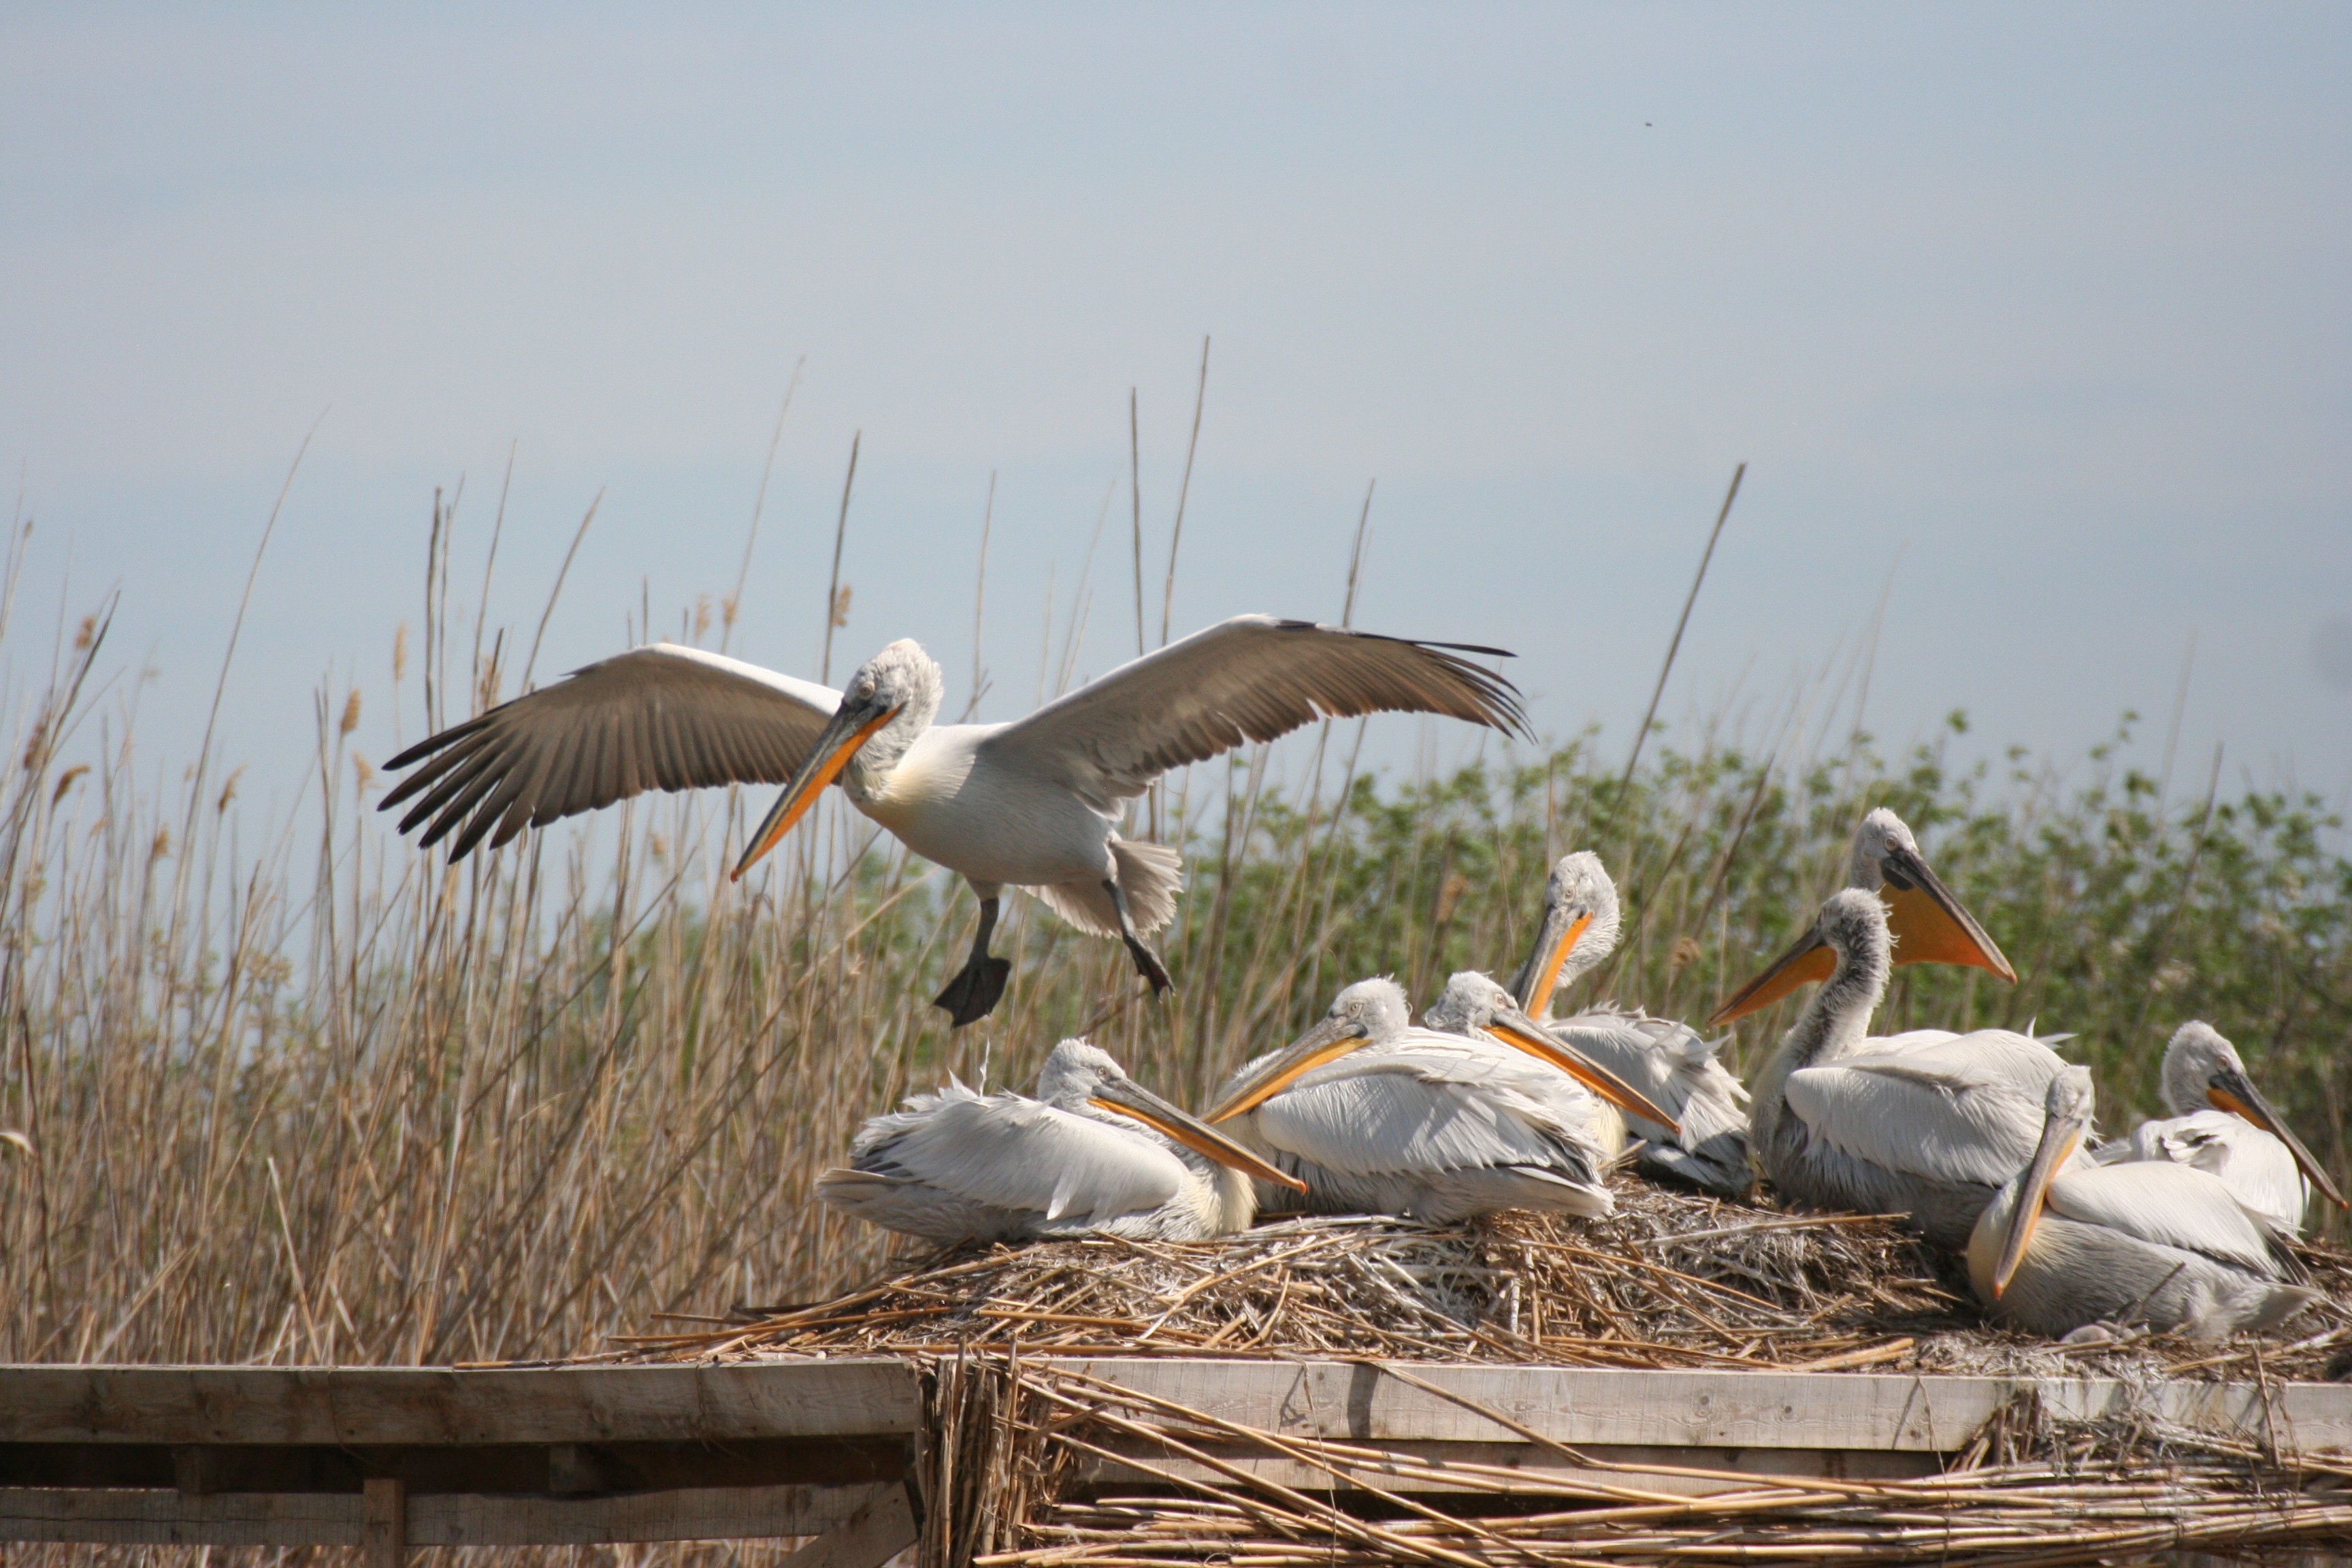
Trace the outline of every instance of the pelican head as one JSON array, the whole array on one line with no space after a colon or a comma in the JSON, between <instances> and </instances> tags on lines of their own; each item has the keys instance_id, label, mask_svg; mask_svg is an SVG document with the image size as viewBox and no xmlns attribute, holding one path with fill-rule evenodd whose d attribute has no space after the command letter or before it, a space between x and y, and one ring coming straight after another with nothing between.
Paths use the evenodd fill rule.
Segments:
<instances>
[{"instance_id":1,"label":"pelican head","mask_svg":"<svg viewBox=\"0 0 2352 1568\"><path fill-rule=\"evenodd\" d=\"M1591 967L1614 949L1621 927L1617 892L1598 854L1580 850L1559 859L1547 881L1543 916L1533 950L1511 987L1527 1014L1538 1019L1549 1016L1552 996L1564 973L1571 977Z\"/></svg>"},{"instance_id":2,"label":"pelican head","mask_svg":"<svg viewBox=\"0 0 2352 1568\"><path fill-rule=\"evenodd\" d=\"M1889 910L1889 927L1896 942L1897 963L1931 962L1981 967L2014 984L2016 973L1990 936L1944 885L1922 856L1911 829L1893 811L1881 806L1866 814L1855 833L1849 871L1849 886L1877 890Z\"/></svg>"},{"instance_id":3,"label":"pelican head","mask_svg":"<svg viewBox=\"0 0 2352 1568\"><path fill-rule=\"evenodd\" d=\"M738 880L780 840L814 804L824 786L853 769L849 783L862 797L891 767L937 716L944 690L943 672L916 641L902 638L885 647L854 672L842 693L832 719L752 837L730 878Z\"/></svg>"},{"instance_id":4,"label":"pelican head","mask_svg":"<svg viewBox=\"0 0 2352 1568\"><path fill-rule=\"evenodd\" d=\"M1252 1177L1306 1193L1306 1184L1133 1080L1108 1054L1085 1040L1073 1038L1058 1043L1040 1071L1035 1098L1072 1114L1098 1116L1106 1112L1137 1121L1204 1157Z\"/></svg>"},{"instance_id":5,"label":"pelican head","mask_svg":"<svg viewBox=\"0 0 2352 1568\"><path fill-rule=\"evenodd\" d=\"M1734 1000L1769 990L1775 998L1809 981L1829 981L1834 977L1869 994L1869 1006L1858 1011L1858 1026L1866 1028L1868 1015L1883 992L1891 963L1891 938L1887 911L1875 895L1864 889L1845 889L1832 894L1822 906L1814 921L1782 954L1736 994ZM1716 1016L1718 1022L1731 1005Z\"/></svg>"},{"instance_id":6,"label":"pelican head","mask_svg":"<svg viewBox=\"0 0 2352 1568\"><path fill-rule=\"evenodd\" d=\"M1251 1110L1313 1068L1369 1045L1387 1043L1402 1036L1410 1026L1410 1007L1402 989L1391 978L1378 977L1354 983L1340 992L1322 1019L1291 1046L1265 1056L1245 1068L1224 1099L1207 1115L1210 1122L1221 1122Z\"/></svg>"},{"instance_id":7,"label":"pelican head","mask_svg":"<svg viewBox=\"0 0 2352 1568\"><path fill-rule=\"evenodd\" d=\"M2079 1150L2090 1127L2096 1100L2090 1070L2079 1066L2066 1066L2053 1077L2045 1095L2045 1123L2033 1157L2018 1179L2013 1203L2009 1210L2001 1247L1990 1279L1991 1293L1996 1300L2003 1294L2022 1261L2043 1211L2051 1181Z\"/></svg>"},{"instance_id":8,"label":"pelican head","mask_svg":"<svg viewBox=\"0 0 2352 1568\"><path fill-rule=\"evenodd\" d=\"M2251 1079L2233 1044L2207 1023L2192 1020L2179 1026L2167 1047L2162 1067L2162 1090L2168 1105L2176 1115L2187 1115L2210 1108L2231 1113L2273 1135L2284 1144L2309 1182L2337 1207L2348 1206L2337 1186Z\"/></svg>"},{"instance_id":9,"label":"pelican head","mask_svg":"<svg viewBox=\"0 0 2352 1568\"><path fill-rule=\"evenodd\" d=\"M1424 1013L1425 1027L1456 1035L1486 1034L1567 1073L1620 1110L1670 1128L1679 1136L1679 1121L1608 1068L1559 1040L1522 1011L1509 992L1486 973L1465 971L1452 975L1443 994Z\"/></svg>"},{"instance_id":10,"label":"pelican head","mask_svg":"<svg viewBox=\"0 0 2352 1568\"><path fill-rule=\"evenodd\" d=\"M1882 806L1865 814L1854 835L1849 867L1848 888L1875 892L1885 906L1895 963L1940 963L1981 967L2013 984L2017 973L1988 933L1941 881L1921 854L1912 831L1895 812ZM1734 994L1709 1019L1709 1026L1720 1026L1776 1002L1805 982L1827 979L1832 960L1822 951L1803 965L1786 969L1777 966Z\"/></svg>"}]
</instances>

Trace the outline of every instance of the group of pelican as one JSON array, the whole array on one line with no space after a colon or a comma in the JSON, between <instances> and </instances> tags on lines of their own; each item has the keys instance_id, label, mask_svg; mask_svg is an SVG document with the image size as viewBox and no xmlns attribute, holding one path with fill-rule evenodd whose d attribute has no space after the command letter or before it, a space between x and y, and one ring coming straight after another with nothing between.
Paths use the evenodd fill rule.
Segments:
<instances>
[{"instance_id":1,"label":"group of pelican","mask_svg":"<svg viewBox=\"0 0 2352 1568\"><path fill-rule=\"evenodd\" d=\"M2273 1326L2308 1304L2289 1250L2312 1190L2345 1201L2221 1036L2201 1021L2181 1025L2167 1050L2161 1083L2173 1116L2093 1147L2094 1087L2043 1038L2002 1029L1868 1035L1895 964L1970 964L2016 981L1997 944L1937 878L1900 818L1881 808L1858 826L1847 877L1792 946L1707 1020L1719 1028L1817 982L1819 987L1745 1090L1697 1029L1609 1005L1554 1017L1554 994L1605 961L1621 935L1617 892L1595 854L1569 854L1552 869L1531 948L1508 986L1475 971L1454 974L1416 1026L1397 984L1378 976L1349 984L1302 1038L1244 1065L1198 1116L1146 1089L1090 1042L1066 1039L1049 1055L1033 1097L950 1085L867 1123L819 1195L839 1211L932 1240L1023 1240L1100 1230L1141 1237L1196 1238L1242 1229L1267 1206L1446 1222L1508 1208L1606 1216L1612 1169L1738 1197L1760 1176L1798 1206L1906 1215L1931 1244L1958 1250L1992 1317L2042 1334L2137 1326L2209 1335ZM423 741L388 764L409 772L382 803L452 857L646 791L765 783L784 786L734 863L739 879L808 813L828 784L917 854L965 878L980 905L969 957L935 1001L961 1028L998 1005L1012 969L991 947L1004 889L1024 889L1080 931L1118 940L1155 995L1174 983L1146 939L1171 919L1183 878L1176 851L1118 833L1123 808L1170 770L1330 717L1415 710L1523 733L1517 689L1473 659L1501 651L1254 616L1234 617L1139 658L1010 724L937 724L945 679L918 644L893 642L835 689L694 648L661 642L607 658Z\"/></svg>"}]
</instances>

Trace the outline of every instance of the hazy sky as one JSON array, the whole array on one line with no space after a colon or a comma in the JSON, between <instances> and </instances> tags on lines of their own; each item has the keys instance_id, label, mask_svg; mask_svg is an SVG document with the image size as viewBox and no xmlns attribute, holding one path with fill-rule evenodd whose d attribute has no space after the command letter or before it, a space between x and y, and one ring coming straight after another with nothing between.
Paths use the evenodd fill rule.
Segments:
<instances>
[{"instance_id":1,"label":"hazy sky","mask_svg":"<svg viewBox=\"0 0 2352 1568\"><path fill-rule=\"evenodd\" d=\"M1665 707L1669 718L1772 700L1858 644L1887 593L1868 717L1893 742L1968 708L1980 738L2079 753L2135 707L2154 756L2195 634L2182 754L2341 794L2352 765L2352 10L2134 5L975 8L11 7L0 14L0 454L38 527L25 613L121 588L119 651L161 671L142 699L149 757L191 753L251 551L297 447L318 426L262 574L227 704L226 749L280 799L299 779L320 680L366 693L362 750L390 751L393 628L417 621L432 490L464 484L452 595L471 614L508 451L517 455L489 614L529 635L581 512L604 497L545 637L541 679L733 584L780 395L802 357L734 651L812 675L844 459L864 432L843 571L855 594L835 673L897 636L922 638L967 689L981 510L995 473L983 713L1010 717L1034 697L1050 570L1057 646L1107 489L1118 479L1077 669L1099 672L1134 646L1125 467L1128 388L1139 387L1152 630L1202 334L1215 341L1174 607L1179 631L1243 608L1336 617L1358 506L1378 479L1360 625L1512 647L1540 729L1630 731L1732 466L1751 465Z\"/></svg>"}]
</instances>

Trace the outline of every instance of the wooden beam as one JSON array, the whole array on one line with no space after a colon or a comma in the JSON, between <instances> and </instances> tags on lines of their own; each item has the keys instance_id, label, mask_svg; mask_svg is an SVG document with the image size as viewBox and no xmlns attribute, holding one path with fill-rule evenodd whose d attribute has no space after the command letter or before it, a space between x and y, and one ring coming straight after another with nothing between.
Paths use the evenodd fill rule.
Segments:
<instances>
[{"instance_id":1,"label":"wooden beam","mask_svg":"<svg viewBox=\"0 0 2352 1568\"><path fill-rule=\"evenodd\" d=\"M904 1549L917 1543L919 1535L905 1487L890 1487L840 1528L807 1542L785 1559L779 1568L879 1568Z\"/></svg>"},{"instance_id":2,"label":"wooden beam","mask_svg":"<svg viewBox=\"0 0 2352 1568\"><path fill-rule=\"evenodd\" d=\"M406 1546L552 1544L820 1536L887 1510L892 1495L905 1507L904 1484L893 1482L839 1487L785 1486L689 1489L577 1499L471 1495L407 1496L405 1508ZM368 1498L365 1494L189 1494L154 1489L0 1489L0 1541L186 1544L370 1545Z\"/></svg>"},{"instance_id":3,"label":"wooden beam","mask_svg":"<svg viewBox=\"0 0 2352 1568\"><path fill-rule=\"evenodd\" d=\"M904 1361L877 1358L725 1366L587 1367L535 1369L0 1366L0 1442L131 1442L183 1445L422 1445L680 1440L915 1434L922 1416L917 1375Z\"/></svg>"},{"instance_id":4,"label":"wooden beam","mask_svg":"<svg viewBox=\"0 0 2352 1568\"><path fill-rule=\"evenodd\" d=\"M407 1556L408 1501L405 1486L394 1478L373 1478L364 1481L362 1500L362 1544L369 1568L405 1568Z\"/></svg>"},{"instance_id":5,"label":"wooden beam","mask_svg":"<svg viewBox=\"0 0 2352 1568\"><path fill-rule=\"evenodd\" d=\"M1391 1458L1341 1466L1341 1486L1365 1481L1384 1490L1423 1494L1471 1492L1534 1497L1604 1496L1626 1488L1685 1496L1704 1496L1766 1481L1829 1479L1853 1480L1910 1479L1939 1471L1944 1456L1927 1452L1847 1449L1661 1447L1603 1444L1581 1444L1577 1452L1610 1465L1660 1467L1646 1473L1578 1466L1532 1444L1383 1440L1367 1444ZM1072 1470L1073 1484L1092 1489L1148 1484L1164 1475L1214 1483L1223 1478L1213 1468L1138 1439L1119 1437L1102 1446L1148 1463L1151 1471L1090 1458ZM1196 1436L1186 1440L1222 1462L1268 1482L1317 1493L1334 1486L1330 1471L1257 1447L1204 1442ZM1479 1466L1478 1475L1447 1477L1449 1467ZM1702 1469L1753 1480L1672 1473Z\"/></svg>"},{"instance_id":6,"label":"wooden beam","mask_svg":"<svg viewBox=\"0 0 2352 1568\"><path fill-rule=\"evenodd\" d=\"M1554 1442L1661 1447L1836 1449L1948 1453L1963 1446L1994 1413L2030 1389L2061 1419L2138 1415L2305 1451L2352 1449L2352 1387L2292 1383L2263 1391L2250 1384L2168 1383L2144 1389L2113 1379L2046 1379L1833 1373L1680 1372L1416 1363L1408 1368L1417 1378L1507 1415ZM1515 1436L1476 1412L1357 1363L1102 1358L1032 1363L1037 1370L1067 1367L1239 1424L1339 1440L1511 1442Z\"/></svg>"}]
</instances>

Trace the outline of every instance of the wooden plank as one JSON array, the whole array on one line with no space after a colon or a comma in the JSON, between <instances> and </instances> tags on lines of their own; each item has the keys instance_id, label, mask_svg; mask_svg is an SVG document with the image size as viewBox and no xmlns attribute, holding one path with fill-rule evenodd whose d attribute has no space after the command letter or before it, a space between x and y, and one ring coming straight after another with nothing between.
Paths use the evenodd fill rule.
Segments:
<instances>
[{"instance_id":1,"label":"wooden plank","mask_svg":"<svg viewBox=\"0 0 2352 1568\"><path fill-rule=\"evenodd\" d=\"M1794 1479L1907 1479L1938 1472L1944 1456L1929 1452L1844 1449L1654 1447L1602 1444L1584 1445L1578 1451L1612 1465L1661 1467L1647 1473L1577 1466L1531 1444L1389 1440L1375 1444L1393 1460L1344 1465L1342 1476L1391 1491L1432 1495L1465 1492L1532 1496L1572 1495L1582 1489L1633 1489L1686 1496L1706 1496L1765 1481ZM1205 1450L1218 1460L1263 1479L1303 1491L1319 1492L1334 1486L1331 1474L1317 1466L1244 1446L1212 1444ZM1215 1483L1220 1475L1210 1466L1124 1438L1106 1446L1145 1460L1157 1473ZM1152 1483L1160 1476L1108 1460L1089 1458L1073 1469L1073 1484L1093 1491ZM1459 1465L1513 1472L1509 1480L1486 1475L1448 1479L1443 1472ZM1718 1471L1753 1480L1707 1478L1668 1473L1690 1468Z\"/></svg>"},{"instance_id":2,"label":"wooden plank","mask_svg":"<svg viewBox=\"0 0 2352 1568\"><path fill-rule=\"evenodd\" d=\"M406 1545L583 1544L681 1540L797 1537L824 1534L865 1517L894 1493L904 1506L905 1487L895 1482L830 1488L793 1486L687 1489L582 1499L452 1495L407 1498ZM367 1543L367 1506L362 1494L225 1494L196 1496L159 1490L0 1489L0 1541L185 1544L358 1545Z\"/></svg>"},{"instance_id":3,"label":"wooden plank","mask_svg":"<svg viewBox=\"0 0 2352 1568\"><path fill-rule=\"evenodd\" d=\"M785 1559L779 1568L879 1568L900 1552L917 1542L919 1534L905 1487L892 1487L840 1528L807 1542Z\"/></svg>"},{"instance_id":4,"label":"wooden plank","mask_svg":"<svg viewBox=\"0 0 2352 1568\"><path fill-rule=\"evenodd\" d=\"M394 1478L371 1478L363 1483L362 1535L368 1568L405 1568L408 1547L407 1492L401 1480Z\"/></svg>"},{"instance_id":5,"label":"wooden plank","mask_svg":"<svg viewBox=\"0 0 2352 1568\"><path fill-rule=\"evenodd\" d=\"M917 1376L903 1361L877 1358L728 1366L592 1367L504 1370L0 1365L0 1442L114 1442L268 1445L565 1443L915 1434L922 1415Z\"/></svg>"},{"instance_id":6,"label":"wooden plank","mask_svg":"<svg viewBox=\"0 0 2352 1568\"><path fill-rule=\"evenodd\" d=\"M1415 1377L1489 1407L1556 1442L1663 1447L1843 1449L1948 1452L1962 1447L1993 1413L2031 1386L2055 1415L2089 1417L2136 1412L2222 1434L2263 1436L2308 1451L2352 1448L2352 1387L2311 1384L2278 1384L2265 1396L2251 1385L2169 1384L2146 1389L2106 1379L2053 1380L1866 1373L1781 1373L1412 1363ZM1508 1432L1473 1411L1359 1363L1101 1358L1032 1363L1069 1368L1244 1425L1340 1440L1510 1441Z\"/></svg>"}]
</instances>

